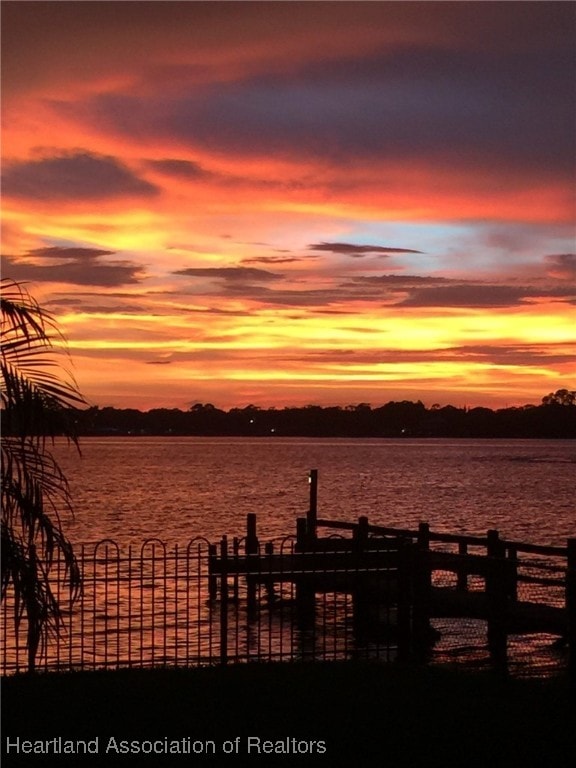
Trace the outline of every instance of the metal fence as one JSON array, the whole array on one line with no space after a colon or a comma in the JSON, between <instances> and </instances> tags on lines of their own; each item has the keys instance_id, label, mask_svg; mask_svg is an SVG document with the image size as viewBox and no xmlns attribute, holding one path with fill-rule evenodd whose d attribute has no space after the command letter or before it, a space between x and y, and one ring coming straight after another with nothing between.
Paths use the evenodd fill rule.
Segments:
<instances>
[{"instance_id":1,"label":"metal fence","mask_svg":"<svg viewBox=\"0 0 576 768\"><path fill-rule=\"evenodd\" d=\"M53 587L62 608L61 631L46 638L37 655L35 668L47 671L130 667L189 666L256 661L321 660L376 658L388 661L412 656L417 624L428 621L427 659L432 662L455 662L473 667L491 664L489 618L475 608L487 591L487 576L474 575L475 554L441 542L440 549L429 550L427 579L440 612L419 615L414 566L415 544L400 537L374 537L360 549L351 540L336 535L317 542L313 551L302 551L294 537L248 546L245 540L222 541L216 547L201 537L171 548L158 539L147 539L141 546L122 549L111 539L77 549L84 584L79 598L73 603L66 589L64 563L55 563ZM515 581L506 588L515 604L549 606L555 611L566 602L566 560L534 556L515 563ZM518 674L547 675L565 666L568 654L554 626L547 632L545 620L539 632L526 632L520 625L507 629L508 662ZM29 670L26 620L15 621L14 596L9 590L0 610L2 641L0 670L3 675Z\"/></svg>"},{"instance_id":2,"label":"metal fence","mask_svg":"<svg viewBox=\"0 0 576 768\"><path fill-rule=\"evenodd\" d=\"M230 574L212 574L210 565L214 550L205 539L195 539L186 546L169 548L159 539L149 539L139 547L131 546L123 552L112 539L79 548L77 554L84 579L80 596L73 604L65 584L65 564L56 562L53 572L53 588L63 610L60 631L49 635L40 646L34 666L39 671L86 670L127 667L192 666L260 660L338 659L365 656L394 659L396 641L391 638L361 637L354 620L354 596L347 592L325 590L314 602L311 611L302 611L295 582L283 581L272 587L269 579L234 575L233 564L241 558L241 541L229 553ZM2 639L0 670L3 675L29 670L26 617L19 622L15 620L13 592L8 591L0 612ZM380 609L389 615L393 607L383 591L379 600ZM294 540L285 539L278 545L284 554L294 551Z\"/></svg>"},{"instance_id":3,"label":"metal fence","mask_svg":"<svg viewBox=\"0 0 576 768\"><path fill-rule=\"evenodd\" d=\"M149 538L138 548L131 546L124 553L113 540L104 540L92 546L79 547L77 554L82 574L82 589L78 599L73 603L66 588L64 563L56 561L52 584L62 610L62 619L59 632L50 634L41 645L36 662L36 669L53 670L113 668L123 666L150 667L164 664L209 663L217 652L218 634L212 611L206 602L208 543L200 539L192 541L185 547L175 547L170 552L162 541ZM3 656L1 669L4 674L21 671L28 667L26 640L27 627L25 618L19 623L15 621L13 595L9 592L2 607Z\"/></svg>"}]
</instances>

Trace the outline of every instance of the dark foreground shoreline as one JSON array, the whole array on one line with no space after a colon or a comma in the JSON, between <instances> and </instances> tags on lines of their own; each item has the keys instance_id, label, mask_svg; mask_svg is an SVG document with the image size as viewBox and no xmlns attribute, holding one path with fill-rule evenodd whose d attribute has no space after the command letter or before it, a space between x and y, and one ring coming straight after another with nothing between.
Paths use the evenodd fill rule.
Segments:
<instances>
[{"instance_id":1,"label":"dark foreground shoreline","mask_svg":"<svg viewBox=\"0 0 576 768\"><path fill-rule=\"evenodd\" d=\"M360 662L303 664L254 664L223 668L68 673L6 678L2 684L2 764L5 768L31 766L107 768L111 766L219 766L263 768L309 766L331 768L470 767L533 766L574 767L576 756L576 710L565 678L542 681L502 680L488 673L464 673L445 668L420 669ZM82 750L87 742L97 754L64 754L64 748ZM49 754L26 755L30 743ZM142 753L155 748L155 755Z\"/></svg>"}]
</instances>

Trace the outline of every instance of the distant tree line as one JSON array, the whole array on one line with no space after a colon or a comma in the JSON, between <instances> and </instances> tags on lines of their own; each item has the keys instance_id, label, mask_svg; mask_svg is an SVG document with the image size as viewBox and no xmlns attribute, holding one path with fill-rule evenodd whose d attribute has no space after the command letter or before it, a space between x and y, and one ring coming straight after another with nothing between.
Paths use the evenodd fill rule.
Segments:
<instances>
[{"instance_id":1,"label":"distant tree line","mask_svg":"<svg viewBox=\"0 0 576 768\"><path fill-rule=\"evenodd\" d=\"M542 398L541 404L492 410L484 407L461 407L432 405L429 409L420 401L393 401L376 408L367 403L343 406L309 406L264 409L254 405L224 411L210 403L196 403L188 410L157 408L144 412L134 409L100 408L96 406L76 413L78 435L116 435L282 436L347 437L385 437L540 438L576 438L576 391L561 389Z\"/></svg>"}]
</instances>

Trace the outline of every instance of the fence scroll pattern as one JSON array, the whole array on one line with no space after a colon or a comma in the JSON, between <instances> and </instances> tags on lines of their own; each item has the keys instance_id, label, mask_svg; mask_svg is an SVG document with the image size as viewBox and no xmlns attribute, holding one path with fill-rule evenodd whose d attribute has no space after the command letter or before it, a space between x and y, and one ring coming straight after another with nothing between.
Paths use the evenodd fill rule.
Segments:
<instances>
[{"instance_id":1,"label":"fence scroll pattern","mask_svg":"<svg viewBox=\"0 0 576 768\"><path fill-rule=\"evenodd\" d=\"M196 538L185 547L176 547L169 551L164 543L157 539L148 539L138 548L130 546L124 553L113 540L104 540L93 546L85 545L78 549L78 557L83 577L81 596L72 604L64 582L64 563L55 563L54 589L62 609L60 632L51 634L43 644L36 660L36 669L43 670L96 669L124 666L149 667L166 664L207 663L214 657L218 635L211 610L206 606L208 541ZM22 671L28 667L25 619L18 624L14 620L12 596L9 592L2 607L3 657L2 674Z\"/></svg>"},{"instance_id":2,"label":"fence scroll pattern","mask_svg":"<svg viewBox=\"0 0 576 768\"><path fill-rule=\"evenodd\" d=\"M78 557L84 575L81 596L72 605L65 584L64 563L55 563L54 589L62 608L61 632L50 635L37 654L35 669L40 671L87 670L127 667L193 666L262 660L338 659L361 655L380 656L387 659L394 658L395 640L360 639L353 623L353 595L336 591L325 591L317 599L310 615L303 616L296 598L297 586L292 582L282 582L273 588L266 579L252 580L236 575L209 577L211 545L204 539L195 539L186 546L169 548L160 539L149 539L139 547L129 547L123 552L112 539L79 548ZM15 622L13 596L9 591L1 607L2 648L0 670L3 675L27 671L26 621ZM230 566L240 557L242 542L236 541L230 553ZM279 552L293 552L294 542L289 538L279 542ZM393 607L387 598L382 610L391 611Z\"/></svg>"}]
</instances>

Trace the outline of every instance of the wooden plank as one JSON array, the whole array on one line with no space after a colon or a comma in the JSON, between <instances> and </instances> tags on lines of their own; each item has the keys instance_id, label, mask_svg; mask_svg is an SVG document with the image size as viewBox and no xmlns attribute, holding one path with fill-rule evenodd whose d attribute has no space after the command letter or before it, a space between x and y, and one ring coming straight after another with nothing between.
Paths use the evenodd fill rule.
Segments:
<instances>
[{"instance_id":1,"label":"wooden plank","mask_svg":"<svg viewBox=\"0 0 576 768\"><path fill-rule=\"evenodd\" d=\"M212 556L209 561L210 573L214 575L225 572L229 575L240 574L267 577L272 576L276 577L320 573L348 573L393 570L398 567L398 550L371 551L315 553L304 552L282 555L274 554L262 556L252 555L229 557L224 561L220 558Z\"/></svg>"},{"instance_id":2,"label":"wooden plank","mask_svg":"<svg viewBox=\"0 0 576 768\"><path fill-rule=\"evenodd\" d=\"M471 535L430 532L430 540L435 542L461 544L462 543L470 546L487 547L487 539L484 537L471 536Z\"/></svg>"},{"instance_id":3,"label":"wooden plank","mask_svg":"<svg viewBox=\"0 0 576 768\"><path fill-rule=\"evenodd\" d=\"M356 527L357 523L351 523L343 521L338 521L321 518L317 518L317 526L337 529L348 530L352 531Z\"/></svg>"},{"instance_id":4,"label":"wooden plank","mask_svg":"<svg viewBox=\"0 0 576 768\"><path fill-rule=\"evenodd\" d=\"M534 544L512 540L502 539L506 547L514 547L520 552L562 557L567 557L567 548L562 546ZM443 543L465 544L471 546L486 547L488 542L486 537L430 531L429 536L431 541ZM370 524L369 533L393 536L401 536L416 539L418 535L418 530ZM339 530L354 530L358 524L322 518L317 519L317 526Z\"/></svg>"},{"instance_id":5,"label":"wooden plank","mask_svg":"<svg viewBox=\"0 0 576 768\"><path fill-rule=\"evenodd\" d=\"M429 540L442 543L452 543L457 544L461 543L473 546L486 547L487 543L487 538L460 534L454 534L429 531ZM375 525L370 525L370 533L381 533L385 535L396 535L416 539L418 536L418 531L416 530Z\"/></svg>"},{"instance_id":6,"label":"wooden plank","mask_svg":"<svg viewBox=\"0 0 576 768\"><path fill-rule=\"evenodd\" d=\"M489 559L484 555L461 555L457 553L442 552L435 550L430 550L430 563L432 570L442 570L456 573L457 574L465 573L469 575L476 575L485 576L489 567Z\"/></svg>"},{"instance_id":7,"label":"wooden plank","mask_svg":"<svg viewBox=\"0 0 576 768\"><path fill-rule=\"evenodd\" d=\"M348 552L352 553L361 550L382 551L389 550L394 551L404 544L404 542L399 543L398 539L392 538L375 537L367 539L355 539L339 537L329 537L302 544L299 541L296 546L296 552L323 553L328 552Z\"/></svg>"},{"instance_id":8,"label":"wooden plank","mask_svg":"<svg viewBox=\"0 0 576 768\"><path fill-rule=\"evenodd\" d=\"M564 635L567 627L567 610L560 606L554 606L526 601L510 603L505 622L506 632L510 634L527 634L541 632ZM474 618L484 620L488 619L490 608L487 597L486 592L460 592L448 587L432 587L432 615L439 618Z\"/></svg>"},{"instance_id":9,"label":"wooden plank","mask_svg":"<svg viewBox=\"0 0 576 768\"><path fill-rule=\"evenodd\" d=\"M417 539L418 535L418 531L410 529L399 528L376 525L370 525L370 533L388 536L399 536L407 538Z\"/></svg>"},{"instance_id":10,"label":"wooden plank","mask_svg":"<svg viewBox=\"0 0 576 768\"><path fill-rule=\"evenodd\" d=\"M521 552L529 554L539 554L549 556L555 556L565 558L567 557L568 551L566 547L542 545L533 544L507 540L503 540L504 545L507 547L513 547L517 552Z\"/></svg>"},{"instance_id":11,"label":"wooden plank","mask_svg":"<svg viewBox=\"0 0 576 768\"><path fill-rule=\"evenodd\" d=\"M568 615L565 607L523 601L515 603L510 606L507 621L507 631L512 634L527 634L541 632L565 636L567 632Z\"/></svg>"}]
</instances>

